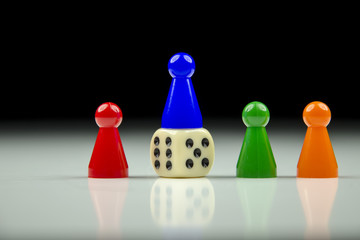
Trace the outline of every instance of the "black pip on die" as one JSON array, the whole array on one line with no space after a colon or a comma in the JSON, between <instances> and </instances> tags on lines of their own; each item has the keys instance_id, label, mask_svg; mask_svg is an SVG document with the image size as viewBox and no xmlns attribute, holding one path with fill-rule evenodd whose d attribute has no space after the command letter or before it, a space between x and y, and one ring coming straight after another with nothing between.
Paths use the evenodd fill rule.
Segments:
<instances>
[{"instance_id":1,"label":"black pip on die","mask_svg":"<svg viewBox=\"0 0 360 240\"><path fill-rule=\"evenodd\" d=\"M159 176L166 177L199 177L206 176L212 168L215 154L214 142L210 134L206 129L202 127L202 118L201 114L192 83L191 78L195 69L195 63L191 56L185 53L178 53L171 58L168 64L169 73L173 78L162 118L161 128L156 131L151 139L150 152L151 163L155 171Z\"/></svg>"}]
</instances>

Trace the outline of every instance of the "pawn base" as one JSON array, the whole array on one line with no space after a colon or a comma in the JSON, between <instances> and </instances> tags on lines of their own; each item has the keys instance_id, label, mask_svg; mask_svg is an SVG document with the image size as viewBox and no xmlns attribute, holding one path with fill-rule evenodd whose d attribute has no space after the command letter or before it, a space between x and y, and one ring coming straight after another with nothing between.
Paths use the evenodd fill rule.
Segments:
<instances>
[{"instance_id":1,"label":"pawn base","mask_svg":"<svg viewBox=\"0 0 360 240\"><path fill-rule=\"evenodd\" d=\"M118 170L119 171L114 171L108 172L110 171L105 171L94 169L89 168L88 171L88 177L91 178L127 178L128 176L128 169Z\"/></svg>"}]
</instances>

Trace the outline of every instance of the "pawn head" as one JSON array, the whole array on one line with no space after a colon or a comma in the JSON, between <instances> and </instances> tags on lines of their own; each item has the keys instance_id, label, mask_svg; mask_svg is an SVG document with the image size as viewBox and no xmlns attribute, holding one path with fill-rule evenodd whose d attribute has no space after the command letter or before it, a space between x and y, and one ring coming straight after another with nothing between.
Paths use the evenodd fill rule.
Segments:
<instances>
[{"instance_id":1,"label":"pawn head","mask_svg":"<svg viewBox=\"0 0 360 240\"><path fill-rule=\"evenodd\" d=\"M270 114L268 108L264 104L260 102L255 101L246 105L242 113L242 119L244 123L247 127L265 127L268 123L270 118Z\"/></svg>"},{"instance_id":2,"label":"pawn head","mask_svg":"<svg viewBox=\"0 0 360 240\"><path fill-rule=\"evenodd\" d=\"M195 70L195 63L192 57L189 55L185 53L178 53L173 56L170 59L168 63L168 69L170 74L173 78L182 77L186 77L190 78L193 74Z\"/></svg>"},{"instance_id":3,"label":"pawn head","mask_svg":"<svg viewBox=\"0 0 360 240\"><path fill-rule=\"evenodd\" d=\"M123 116L121 110L116 104L109 102L100 105L97 109L95 115L95 120L98 126L101 127L118 127L122 121Z\"/></svg>"},{"instance_id":4,"label":"pawn head","mask_svg":"<svg viewBox=\"0 0 360 240\"><path fill-rule=\"evenodd\" d=\"M331 113L329 107L325 104L323 103L318 101L314 101L314 102L309 103L305 108L303 112L303 119L305 123L308 127L326 127L329 123L331 119Z\"/></svg>"}]
</instances>

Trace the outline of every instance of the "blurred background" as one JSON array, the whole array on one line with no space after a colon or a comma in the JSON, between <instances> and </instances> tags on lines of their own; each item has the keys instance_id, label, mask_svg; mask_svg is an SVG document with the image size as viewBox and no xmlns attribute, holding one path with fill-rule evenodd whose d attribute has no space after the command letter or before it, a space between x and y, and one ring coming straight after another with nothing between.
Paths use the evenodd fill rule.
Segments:
<instances>
[{"instance_id":1,"label":"blurred background","mask_svg":"<svg viewBox=\"0 0 360 240\"><path fill-rule=\"evenodd\" d=\"M167 63L171 56L180 51L188 53L194 57L196 68L192 80L204 119L209 118L240 118L243 107L250 101L261 101L268 106L272 118L287 119L301 118L304 107L310 102L316 100L325 102L331 109L333 118L360 119L360 114L356 107L358 102L359 56L358 18L351 7L323 6L304 8L289 6L286 12L275 6L269 12L266 6L239 6L235 11L230 8L202 11L195 9L172 9L161 16L154 12L122 7L99 7L95 5L71 6L36 6L32 5L17 6L6 9L7 14L4 18L2 39L7 43L2 46L3 69L0 120L30 120L93 119L96 108L103 102L111 101L119 105L125 118L154 118L160 121L171 81L167 68Z\"/></svg>"}]
</instances>

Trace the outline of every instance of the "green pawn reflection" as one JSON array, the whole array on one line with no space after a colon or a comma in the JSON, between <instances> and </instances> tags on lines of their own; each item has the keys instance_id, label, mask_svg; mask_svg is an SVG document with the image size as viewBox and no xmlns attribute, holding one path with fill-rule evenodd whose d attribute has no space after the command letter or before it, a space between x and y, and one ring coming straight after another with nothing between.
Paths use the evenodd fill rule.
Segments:
<instances>
[{"instance_id":1,"label":"green pawn reflection","mask_svg":"<svg viewBox=\"0 0 360 240\"><path fill-rule=\"evenodd\" d=\"M265 127L269 123L270 115L268 108L263 103L254 101L246 105L242 113L242 119L247 128L237 165L237 172L235 176L245 178L271 178L277 176L276 169L276 165L275 161Z\"/></svg>"}]
</instances>

